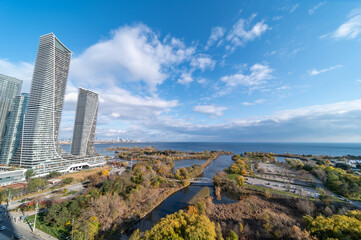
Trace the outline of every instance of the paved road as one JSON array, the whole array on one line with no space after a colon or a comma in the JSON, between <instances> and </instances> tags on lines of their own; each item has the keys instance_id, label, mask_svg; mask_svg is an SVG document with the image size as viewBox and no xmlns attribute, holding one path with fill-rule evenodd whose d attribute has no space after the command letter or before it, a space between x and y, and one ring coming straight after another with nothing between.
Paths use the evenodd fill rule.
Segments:
<instances>
[{"instance_id":1,"label":"paved road","mask_svg":"<svg viewBox=\"0 0 361 240\"><path fill-rule=\"evenodd\" d=\"M60 191L66 188L67 188L69 192L71 191L75 191L79 192L83 190L84 190L83 184L81 183L78 183L70 185L60 188L55 190L60 190ZM46 192L41 193L31 196L30 198L34 199L35 198L41 198L50 199L60 195L57 193L51 193L51 191ZM22 204L24 203L20 202L24 199L29 198L29 197L24 197L20 199L15 200L17 201L12 201L8 207L9 210L15 209L16 208ZM60 196L62 195L61 193ZM28 200L27 202L29 202Z\"/></svg>"}]
</instances>

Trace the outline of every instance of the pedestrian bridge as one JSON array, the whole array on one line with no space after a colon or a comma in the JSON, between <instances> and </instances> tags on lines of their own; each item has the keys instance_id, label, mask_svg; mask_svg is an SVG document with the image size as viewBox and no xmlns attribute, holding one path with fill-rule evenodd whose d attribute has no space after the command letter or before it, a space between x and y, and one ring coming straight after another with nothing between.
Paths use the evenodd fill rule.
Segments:
<instances>
[{"instance_id":1,"label":"pedestrian bridge","mask_svg":"<svg viewBox=\"0 0 361 240\"><path fill-rule=\"evenodd\" d=\"M188 181L191 183L192 183L192 185L213 186L213 180L209 178L201 177L195 177L197 178L193 178Z\"/></svg>"}]
</instances>

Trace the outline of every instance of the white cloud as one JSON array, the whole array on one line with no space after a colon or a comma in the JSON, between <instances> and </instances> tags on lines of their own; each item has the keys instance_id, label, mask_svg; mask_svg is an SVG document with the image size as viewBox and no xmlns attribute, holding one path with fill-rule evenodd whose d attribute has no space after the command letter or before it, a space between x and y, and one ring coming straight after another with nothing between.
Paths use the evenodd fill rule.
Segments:
<instances>
[{"instance_id":1,"label":"white cloud","mask_svg":"<svg viewBox=\"0 0 361 240\"><path fill-rule=\"evenodd\" d=\"M169 69L174 67L179 64L189 60L194 51L193 47L187 48L181 40L174 38L167 38L160 40L158 35L148 27L142 24L137 25L121 27L113 31L110 39L99 42L91 46L83 53L80 56L73 58L70 71L70 77L81 84L89 84L93 87L111 85L118 81L133 82L144 82L150 91L154 91L158 85L162 84L169 76Z\"/></svg>"},{"instance_id":2,"label":"white cloud","mask_svg":"<svg viewBox=\"0 0 361 240\"><path fill-rule=\"evenodd\" d=\"M266 100L264 99L259 99L257 100L253 101L255 102L242 102L242 105L247 106L251 106L264 103Z\"/></svg>"},{"instance_id":3,"label":"white cloud","mask_svg":"<svg viewBox=\"0 0 361 240\"><path fill-rule=\"evenodd\" d=\"M189 72L184 72L180 75L182 76L176 81L179 83L184 85L188 85L189 83L193 82L193 78L191 73Z\"/></svg>"},{"instance_id":4,"label":"white cloud","mask_svg":"<svg viewBox=\"0 0 361 240\"><path fill-rule=\"evenodd\" d=\"M22 92L29 92L30 90L30 86L32 78L34 65L30 63L24 62L20 62L16 63L12 62L7 59L0 59L0 73L8 76L17 78L21 80L23 80Z\"/></svg>"},{"instance_id":5,"label":"white cloud","mask_svg":"<svg viewBox=\"0 0 361 240\"><path fill-rule=\"evenodd\" d=\"M328 68L318 70L316 69L311 70L309 73L312 77L313 76L329 71L343 67L342 65L334 65L336 66L332 66Z\"/></svg>"},{"instance_id":6,"label":"white cloud","mask_svg":"<svg viewBox=\"0 0 361 240\"><path fill-rule=\"evenodd\" d=\"M203 71L207 69L213 69L215 65L215 61L208 55L203 54L193 58L192 59L190 63L190 64L193 68L197 68L202 70Z\"/></svg>"},{"instance_id":7,"label":"white cloud","mask_svg":"<svg viewBox=\"0 0 361 240\"><path fill-rule=\"evenodd\" d=\"M261 36L266 31L271 29L269 26L262 21L258 22L252 26L251 27L251 23L253 19L257 15L253 15L247 20L243 19L239 19L233 26L226 38L228 41L232 42L234 46L243 46L246 42L254 40L256 38Z\"/></svg>"},{"instance_id":8,"label":"white cloud","mask_svg":"<svg viewBox=\"0 0 361 240\"><path fill-rule=\"evenodd\" d=\"M169 101L161 99L157 96L145 97L138 96L133 94L126 90L118 88L113 88L108 90L103 90L101 96L101 102L99 107L100 115L113 118L125 120L153 119L163 113L178 105L178 101L174 100Z\"/></svg>"},{"instance_id":9,"label":"white cloud","mask_svg":"<svg viewBox=\"0 0 361 240\"><path fill-rule=\"evenodd\" d=\"M226 83L227 86L234 87L239 85L246 86L255 86L260 85L266 83L266 81L272 78L271 72L272 74L273 70L266 65L258 64L254 64L250 69L250 74L246 75L242 73L234 74L235 75L222 76L221 81Z\"/></svg>"},{"instance_id":10,"label":"white cloud","mask_svg":"<svg viewBox=\"0 0 361 240\"><path fill-rule=\"evenodd\" d=\"M289 12L291 15L299 6L299 4L296 4L292 6Z\"/></svg>"},{"instance_id":11,"label":"white cloud","mask_svg":"<svg viewBox=\"0 0 361 240\"><path fill-rule=\"evenodd\" d=\"M195 112L197 112L201 113L206 114L213 118L215 117L219 117L223 115L223 111L227 110L227 108L226 107L222 107L213 105L198 105L193 108L194 113Z\"/></svg>"},{"instance_id":12,"label":"white cloud","mask_svg":"<svg viewBox=\"0 0 361 240\"><path fill-rule=\"evenodd\" d=\"M207 79L203 78L201 78L196 81L203 86L206 86L208 83Z\"/></svg>"},{"instance_id":13,"label":"white cloud","mask_svg":"<svg viewBox=\"0 0 361 240\"><path fill-rule=\"evenodd\" d=\"M77 103L78 95L78 93L76 92L69 92L65 94L64 101L65 103L69 103L72 104Z\"/></svg>"},{"instance_id":14,"label":"white cloud","mask_svg":"<svg viewBox=\"0 0 361 240\"><path fill-rule=\"evenodd\" d=\"M348 16L346 22L337 28L333 33L329 34L322 35L321 38L330 37L334 39L353 39L357 37L361 32L361 9L354 9Z\"/></svg>"},{"instance_id":15,"label":"white cloud","mask_svg":"<svg viewBox=\"0 0 361 240\"><path fill-rule=\"evenodd\" d=\"M222 27L216 26L218 27L213 27L211 31L211 34L208 40L205 48L206 50L211 46L217 42L223 37L225 33L225 29Z\"/></svg>"},{"instance_id":16,"label":"white cloud","mask_svg":"<svg viewBox=\"0 0 361 240\"><path fill-rule=\"evenodd\" d=\"M274 16L272 19L272 20L277 21L282 19L284 17L282 16Z\"/></svg>"},{"instance_id":17,"label":"white cloud","mask_svg":"<svg viewBox=\"0 0 361 240\"><path fill-rule=\"evenodd\" d=\"M321 2L316 5L310 9L308 11L309 15L315 14L313 13L319 8L325 4L326 4L326 1L322 1L324 2Z\"/></svg>"}]
</instances>

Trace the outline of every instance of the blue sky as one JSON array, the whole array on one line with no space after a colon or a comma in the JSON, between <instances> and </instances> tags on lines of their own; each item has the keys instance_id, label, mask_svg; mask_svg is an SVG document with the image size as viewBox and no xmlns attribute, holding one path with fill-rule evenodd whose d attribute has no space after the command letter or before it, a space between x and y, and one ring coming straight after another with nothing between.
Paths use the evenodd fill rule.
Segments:
<instances>
[{"instance_id":1,"label":"blue sky","mask_svg":"<svg viewBox=\"0 0 361 240\"><path fill-rule=\"evenodd\" d=\"M23 91L29 91L39 36L52 31L73 53L65 101L60 138L72 137L78 86L100 92L101 98L96 137L103 139L122 137L152 141L224 141L361 142L361 60L361 2L355 1L206 1L0 1L0 73L24 79Z\"/></svg>"}]
</instances>

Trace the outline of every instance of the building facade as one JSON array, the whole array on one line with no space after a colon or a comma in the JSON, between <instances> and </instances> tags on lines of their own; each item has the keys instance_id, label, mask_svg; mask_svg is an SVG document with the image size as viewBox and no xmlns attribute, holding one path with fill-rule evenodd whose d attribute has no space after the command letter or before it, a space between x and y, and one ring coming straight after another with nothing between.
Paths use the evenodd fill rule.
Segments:
<instances>
[{"instance_id":1,"label":"building facade","mask_svg":"<svg viewBox=\"0 0 361 240\"><path fill-rule=\"evenodd\" d=\"M4 75L0 74L0 145L1 143L5 128L7 118L13 101L16 96L20 95L21 88L22 84L22 81L18 79Z\"/></svg>"},{"instance_id":2,"label":"building facade","mask_svg":"<svg viewBox=\"0 0 361 240\"><path fill-rule=\"evenodd\" d=\"M2 143L0 145L0 164L9 164L11 159L13 158L20 144L22 131L23 127L23 122L28 101L28 94L24 93L20 96L16 96L14 101L13 101L11 109L7 119Z\"/></svg>"},{"instance_id":3,"label":"building facade","mask_svg":"<svg viewBox=\"0 0 361 240\"><path fill-rule=\"evenodd\" d=\"M25 172L28 170L19 168L15 169L11 168L13 167L0 166L0 187L10 185L16 183L23 182L26 180L25 177Z\"/></svg>"},{"instance_id":4,"label":"building facade","mask_svg":"<svg viewBox=\"0 0 361 240\"><path fill-rule=\"evenodd\" d=\"M57 142L66 87L71 55L71 51L60 42L53 33L40 36L40 41L34 69L33 78L29 98L28 107L24 123L22 142L21 146L18 150L15 158L11 163L26 168L31 168L39 175L45 175L53 171L68 171L74 168L101 165L105 163L103 155L91 156L87 158L72 155L64 151Z\"/></svg>"},{"instance_id":5,"label":"building facade","mask_svg":"<svg viewBox=\"0 0 361 240\"><path fill-rule=\"evenodd\" d=\"M74 128L71 151L71 154L76 155L93 155L97 153L94 146L94 142L96 126L98 109L99 100L98 99L98 94L92 91L81 88L79 90L77 105L75 121Z\"/></svg>"}]
</instances>

